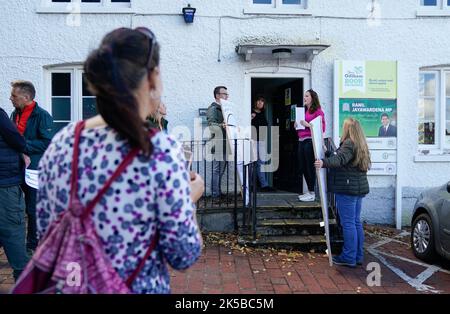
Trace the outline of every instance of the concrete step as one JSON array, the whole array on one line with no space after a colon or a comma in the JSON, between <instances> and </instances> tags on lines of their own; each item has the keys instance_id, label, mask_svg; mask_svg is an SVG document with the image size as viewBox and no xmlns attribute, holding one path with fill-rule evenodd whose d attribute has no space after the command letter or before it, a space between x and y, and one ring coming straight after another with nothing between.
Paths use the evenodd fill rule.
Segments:
<instances>
[{"instance_id":1,"label":"concrete step","mask_svg":"<svg viewBox=\"0 0 450 314\"><path fill-rule=\"evenodd\" d=\"M258 222L258 226L263 227L300 227L311 226L320 227L320 222L323 220L319 219L282 219L284 218L278 219L272 219L266 218L268 219L262 219ZM329 221L329 225L334 225L336 224L336 220L334 219L330 219Z\"/></svg>"},{"instance_id":2,"label":"concrete step","mask_svg":"<svg viewBox=\"0 0 450 314\"><path fill-rule=\"evenodd\" d=\"M268 221L259 221L257 228L257 234L261 236L292 236L299 235L303 236L316 235L323 235L325 231L324 227L320 227L320 219L272 219ZM330 234L336 233L336 224L333 219L329 224Z\"/></svg>"},{"instance_id":3,"label":"concrete step","mask_svg":"<svg viewBox=\"0 0 450 314\"><path fill-rule=\"evenodd\" d=\"M316 249L320 250L325 251L326 247L326 240L324 235L318 235L302 236L296 235L298 236L262 236L258 237L255 241L249 236L241 236L238 238L238 242L240 245L244 245L252 247L261 247L284 248L293 248L303 250ZM333 253L339 249L342 244L342 240L337 240L331 239L331 245Z\"/></svg>"}]
</instances>

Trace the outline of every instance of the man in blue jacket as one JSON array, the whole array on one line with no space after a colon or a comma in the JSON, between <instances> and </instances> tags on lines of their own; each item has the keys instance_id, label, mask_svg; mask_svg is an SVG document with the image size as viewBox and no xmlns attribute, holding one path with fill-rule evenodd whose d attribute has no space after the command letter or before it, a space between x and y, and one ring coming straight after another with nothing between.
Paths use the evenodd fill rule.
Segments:
<instances>
[{"instance_id":1,"label":"man in blue jacket","mask_svg":"<svg viewBox=\"0 0 450 314\"><path fill-rule=\"evenodd\" d=\"M24 179L23 174L25 163L22 153L25 151L26 145L25 139L21 136L14 124L10 121L6 112L0 108L0 245L3 246L5 253L9 263L13 269L13 274L16 281L28 261L25 242L25 204L22 190L20 186Z\"/></svg>"},{"instance_id":2,"label":"man in blue jacket","mask_svg":"<svg viewBox=\"0 0 450 314\"><path fill-rule=\"evenodd\" d=\"M11 82L12 89L10 99L15 109L11 117L12 121L16 124L19 133L23 135L26 141L26 147L24 153L31 159L31 163L28 169L37 170L39 161L50 143L53 135L53 120L50 114L39 106L34 99L36 92L32 83L27 81L20 81ZM37 235L36 212L36 190L23 183L22 188L25 194L26 211L28 218L27 249L31 255L36 248L38 243Z\"/></svg>"}]
</instances>

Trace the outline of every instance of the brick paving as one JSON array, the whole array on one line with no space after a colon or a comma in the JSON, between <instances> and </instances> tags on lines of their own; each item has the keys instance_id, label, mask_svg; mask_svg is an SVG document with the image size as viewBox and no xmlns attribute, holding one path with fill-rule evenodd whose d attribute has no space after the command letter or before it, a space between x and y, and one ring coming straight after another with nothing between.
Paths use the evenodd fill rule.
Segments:
<instances>
[{"instance_id":1,"label":"brick paving","mask_svg":"<svg viewBox=\"0 0 450 314\"><path fill-rule=\"evenodd\" d=\"M186 294L288 294L382 294L400 293L402 294L431 293L426 291L418 291L395 273L388 268L375 257L367 252L364 265L353 269L341 266L329 267L328 258L323 253L311 252L292 252L257 249L253 250L241 250L214 244L207 244L198 262L188 270L182 271L171 270L171 285L173 293ZM424 282L440 293L450 293L450 262L442 260L438 261L437 265L445 270L436 272ZM389 254L400 256L417 262L422 263L414 257L409 246L409 236L399 238L401 242L392 242L382 246L376 249ZM386 260L412 278L416 277L426 269L428 265L419 265L392 257L386 257ZM8 265L4 253L0 248L0 293L7 293L13 284L12 272ZM371 287L366 284L366 279L370 271L365 270L369 262L378 262L381 266L381 285ZM366 235L366 248L383 239L369 229ZM399 233L392 231L391 238Z\"/></svg>"}]
</instances>

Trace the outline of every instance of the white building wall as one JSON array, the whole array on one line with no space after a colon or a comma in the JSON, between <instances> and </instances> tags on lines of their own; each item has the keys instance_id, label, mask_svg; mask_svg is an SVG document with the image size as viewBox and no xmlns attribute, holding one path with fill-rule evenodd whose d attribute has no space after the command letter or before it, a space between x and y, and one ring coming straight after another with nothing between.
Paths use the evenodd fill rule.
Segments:
<instances>
[{"instance_id":1,"label":"white building wall","mask_svg":"<svg viewBox=\"0 0 450 314\"><path fill-rule=\"evenodd\" d=\"M239 40L257 38L269 43L279 42L304 44L309 43L327 44L331 46L318 55L310 66L294 60L282 61L282 65L292 67L311 67L311 85L319 94L324 107L328 126L326 134L332 137L333 93L333 63L335 59L374 60L399 60L398 97L398 166L404 202L404 221L408 223L415 196L421 189L446 183L450 178L450 162L415 162L414 157L417 151L417 120L418 76L420 67L441 64L450 64L449 47L450 17L416 17L420 1L412 0L395 1L309 0L307 8L311 14L306 16L249 15L242 13L250 1L242 0L193 0L189 3L197 9L194 23L187 26L179 14L187 1L147 0L132 0L133 14L81 14L80 26L76 27L67 25L68 14L35 13L41 6L41 0L24 0L10 1L0 0L0 83L0 105L9 113L13 110L9 100L9 82L15 79L28 79L36 84L38 101L49 110L49 100L44 98L44 66L56 64L82 62L90 50L96 47L105 33L117 27L148 26L154 31L162 47L161 64L165 90L164 100L168 107L170 126L187 125L192 131L194 118L198 117L197 109L207 107L213 99L212 92L215 85L227 85L233 101L239 104L245 100L244 73L251 68L276 65L276 61L256 57L247 63L234 51ZM365 200L363 215L368 222L394 224L395 177L370 177L372 193ZM376 20L366 20L374 4Z\"/></svg>"}]
</instances>

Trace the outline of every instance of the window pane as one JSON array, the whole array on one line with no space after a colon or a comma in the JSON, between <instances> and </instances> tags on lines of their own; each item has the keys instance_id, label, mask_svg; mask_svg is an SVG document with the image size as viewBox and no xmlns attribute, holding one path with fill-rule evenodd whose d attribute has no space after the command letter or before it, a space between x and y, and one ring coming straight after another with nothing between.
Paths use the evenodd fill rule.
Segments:
<instances>
[{"instance_id":1,"label":"window pane","mask_svg":"<svg viewBox=\"0 0 450 314\"><path fill-rule=\"evenodd\" d=\"M272 2L272 0L253 0L253 3L256 4L271 4Z\"/></svg>"},{"instance_id":2,"label":"window pane","mask_svg":"<svg viewBox=\"0 0 450 314\"><path fill-rule=\"evenodd\" d=\"M447 0L447 6L450 6L450 0Z\"/></svg>"},{"instance_id":3,"label":"window pane","mask_svg":"<svg viewBox=\"0 0 450 314\"><path fill-rule=\"evenodd\" d=\"M55 134L60 130L67 125L68 125L69 122L54 122L53 124L54 134Z\"/></svg>"},{"instance_id":4,"label":"window pane","mask_svg":"<svg viewBox=\"0 0 450 314\"><path fill-rule=\"evenodd\" d=\"M419 121L433 121L434 123L435 117L435 100L433 99L419 99L418 110L419 117Z\"/></svg>"},{"instance_id":5,"label":"window pane","mask_svg":"<svg viewBox=\"0 0 450 314\"><path fill-rule=\"evenodd\" d=\"M88 88L87 87L87 83L84 72L82 75L82 96L93 96L90 92Z\"/></svg>"},{"instance_id":6,"label":"window pane","mask_svg":"<svg viewBox=\"0 0 450 314\"><path fill-rule=\"evenodd\" d=\"M87 119L97 115L96 103L96 99L94 98L83 98L83 119Z\"/></svg>"},{"instance_id":7,"label":"window pane","mask_svg":"<svg viewBox=\"0 0 450 314\"><path fill-rule=\"evenodd\" d=\"M432 73L421 73L419 77L419 95L422 96L435 96L436 86L436 74Z\"/></svg>"},{"instance_id":8,"label":"window pane","mask_svg":"<svg viewBox=\"0 0 450 314\"><path fill-rule=\"evenodd\" d=\"M111 1L112 3L119 2L126 3L130 3L130 0L113 0Z\"/></svg>"},{"instance_id":9,"label":"window pane","mask_svg":"<svg viewBox=\"0 0 450 314\"><path fill-rule=\"evenodd\" d=\"M87 3L100 3L101 0L83 0L80 2Z\"/></svg>"},{"instance_id":10,"label":"window pane","mask_svg":"<svg viewBox=\"0 0 450 314\"><path fill-rule=\"evenodd\" d=\"M418 132L419 138L419 144L431 145L435 144L435 124L432 122L429 122L425 123L419 124Z\"/></svg>"},{"instance_id":11,"label":"window pane","mask_svg":"<svg viewBox=\"0 0 450 314\"><path fill-rule=\"evenodd\" d=\"M450 73L447 73L446 76L446 96L449 97L450 97Z\"/></svg>"},{"instance_id":12,"label":"window pane","mask_svg":"<svg viewBox=\"0 0 450 314\"><path fill-rule=\"evenodd\" d=\"M71 2L71 0L52 0L52 2Z\"/></svg>"},{"instance_id":13,"label":"window pane","mask_svg":"<svg viewBox=\"0 0 450 314\"><path fill-rule=\"evenodd\" d=\"M53 97L52 100L52 115L54 120L71 120L71 99L69 98L63 98Z\"/></svg>"},{"instance_id":14,"label":"window pane","mask_svg":"<svg viewBox=\"0 0 450 314\"><path fill-rule=\"evenodd\" d=\"M446 146L449 147L450 147L450 97L447 97L446 100L446 140L445 138Z\"/></svg>"},{"instance_id":15,"label":"window pane","mask_svg":"<svg viewBox=\"0 0 450 314\"><path fill-rule=\"evenodd\" d=\"M434 144L435 140L435 99L422 99L424 98L418 100L418 115L419 121L418 130L419 140L419 144Z\"/></svg>"},{"instance_id":16,"label":"window pane","mask_svg":"<svg viewBox=\"0 0 450 314\"><path fill-rule=\"evenodd\" d=\"M52 73L52 96L71 96L71 74L69 73Z\"/></svg>"},{"instance_id":17,"label":"window pane","mask_svg":"<svg viewBox=\"0 0 450 314\"><path fill-rule=\"evenodd\" d=\"M437 4L437 0L421 0L421 5L426 6L436 6Z\"/></svg>"},{"instance_id":18,"label":"window pane","mask_svg":"<svg viewBox=\"0 0 450 314\"><path fill-rule=\"evenodd\" d=\"M282 3L285 4L297 4L297 5L301 4L301 0L283 0Z\"/></svg>"}]
</instances>

